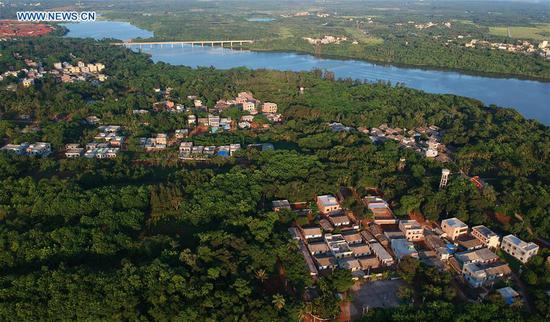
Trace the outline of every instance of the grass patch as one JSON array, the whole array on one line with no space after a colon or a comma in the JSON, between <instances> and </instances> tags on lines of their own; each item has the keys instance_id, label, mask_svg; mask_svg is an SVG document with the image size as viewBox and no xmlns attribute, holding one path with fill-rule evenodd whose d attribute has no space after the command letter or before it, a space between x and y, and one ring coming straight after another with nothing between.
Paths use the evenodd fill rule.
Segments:
<instances>
[{"instance_id":1,"label":"grass patch","mask_svg":"<svg viewBox=\"0 0 550 322\"><path fill-rule=\"evenodd\" d=\"M278 32L281 38L290 38L294 36L294 35L289 27L285 27L283 26L281 27L280 27Z\"/></svg>"},{"instance_id":2,"label":"grass patch","mask_svg":"<svg viewBox=\"0 0 550 322\"><path fill-rule=\"evenodd\" d=\"M512 26L508 27L489 27L490 34L498 36L503 36L507 37L509 31L511 38L531 39L540 40L545 40L550 39L550 24L540 24L535 27Z\"/></svg>"},{"instance_id":3,"label":"grass patch","mask_svg":"<svg viewBox=\"0 0 550 322\"><path fill-rule=\"evenodd\" d=\"M345 30L353 39L358 41L359 43L369 45L379 45L383 43L384 42L382 38L375 37L364 34L363 32L355 28L345 28Z\"/></svg>"}]
</instances>

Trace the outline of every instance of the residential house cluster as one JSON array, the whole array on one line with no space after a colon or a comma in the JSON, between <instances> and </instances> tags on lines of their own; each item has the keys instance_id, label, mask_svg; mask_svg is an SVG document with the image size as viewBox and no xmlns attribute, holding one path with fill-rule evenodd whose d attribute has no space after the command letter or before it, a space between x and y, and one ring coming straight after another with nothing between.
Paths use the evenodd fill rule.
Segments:
<instances>
[{"instance_id":1,"label":"residential house cluster","mask_svg":"<svg viewBox=\"0 0 550 322\"><path fill-rule=\"evenodd\" d=\"M550 46L548 41L542 41L537 45L528 41L523 40L519 40L514 43L508 43L492 42L484 40L473 39L463 45L468 48L489 48L495 50L503 50L514 53L531 54L538 55L546 59L550 59Z\"/></svg>"},{"instance_id":2,"label":"residential house cluster","mask_svg":"<svg viewBox=\"0 0 550 322\"><path fill-rule=\"evenodd\" d=\"M494 253L498 248L525 264L531 258L537 254L539 246L531 242L529 243L523 241L513 235L508 235L503 237L501 242L499 236L487 227L482 225L475 226L470 229L465 223L456 218L449 218L441 222L442 237L454 245L451 252L456 252L450 262L451 266L457 271L461 273L465 281L474 288L483 287L490 287L496 283L496 281L509 277L511 273L509 265L502 260Z\"/></svg>"},{"instance_id":3,"label":"residential house cluster","mask_svg":"<svg viewBox=\"0 0 550 322\"><path fill-rule=\"evenodd\" d=\"M0 81L1 81L8 77L16 77L24 87L29 87L33 86L36 79L42 78L47 74L51 74L56 76L63 82L72 82L76 80L88 80L105 81L107 77L103 72L105 68L105 65L101 63L89 64L79 61L76 66L66 62L61 63L61 62L54 63L54 68L51 70L46 70L40 62L36 62L30 59L26 59L24 60L28 67L14 71L7 71L1 74L0 75Z\"/></svg>"},{"instance_id":4,"label":"residential house cluster","mask_svg":"<svg viewBox=\"0 0 550 322\"><path fill-rule=\"evenodd\" d=\"M322 38L317 38L303 37L302 39L313 45L321 44L325 45L332 44L339 44L344 41L347 41L347 37L343 36L324 35Z\"/></svg>"},{"instance_id":5,"label":"residential house cluster","mask_svg":"<svg viewBox=\"0 0 550 322\"><path fill-rule=\"evenodd\" d=\"M494 252L499 248L524 264L537 253L539 248L536 244L525 242L512 235L505 236L501 241L500 237L486 226L478 225L471 228L456 217L443 220L439 226L431 227L427 224L421 224L415 219L398 220L393 214L388 203L378 196L367 196L362 199L364 203L373 214L373 218L361 226L352 213L342 207L342 201L351 194L344 194L340 192L336 197L332 195L317 195L315 203L320 216L312 223L291 227L289 231L293 237L299 241L300 249L310 270L311 275L316 276L337 267L351 270L354 277L358 278L368 276L372 268L377 273L407 257L416 258L430 265L436 266L443 270L450 266L460 275L465 283L475 289L486 290L501 280L507 279L511 273L510 266ZM273 204L273 210L292 209L288 200L275 200Z\"/></svg>"},{"instance_id":6,"label":"residential house cluster","mask_svg":"<svg viewBox=\"0 0 550 322\"><path fill-rule=\"evenodd\" d=\"M60 80L65 83L68 83L76 81L89 81L94 80L102 82L109 78L103 73L105 69L105 65L102 63L86 63L82 61L78 61L76 65L73 65L67 62L60 62L54 63L54 69L49 72L59 77Z\"/></svg>"},{"instance_id":7,"label":"residential house cluster","mask_svg":"<svg viewBox=\"0 0 550 322\"><path fill-rule=\"evenodd\" d=\"M208 127L210 133L219 133L225 131L230 131L232 128L232 119L228 117L220 117L219 115L209 114L207 117L196 117L193 115L188 116L188 122L191 126L191 124L195 124L200 127Z\"/></svg>"},{"instance_id":8,"label":"residential house cluster","mask_svg":"<svg viewBox=\"0 0 550 322\"><path fill-rule=\"evenodd\" d=\"M446 162L450 161L450 153L444 144L441 143L441 133L439 127L432 125L428 127L418 127L410 130L399 128L393 128L384 123L377 127L371 128L369 132L371 140L374 142L378 142L388 140L396 140L401 146L412 149L428 158L434 158L441 162ZM364 133L369 129L363 129Z\"/></svg>"},{"instance_id":9,"label":"residential house cluster","mask_svg":"<svg viewBox=\"0 0 550 322\"><path fill-rule=\"evenodd\" d=\"M169 99L153 103L152 110L155 112L160 112L165 111L175 113L182 113L187 111L187 110L183 104L178 104L173 101ZM150 111L146 110L133 110L133 114L146 114Z\"/></svg>"},{"instance_id":10,"label":"residential house cluster","mask_svg":"<svg viewBox=\"0 0 550 322\"><path fill-rule=\"evenodd\" d=\"M79 144L67 144L66 147L65 154L66 158L79 158L83 156L90 159L94 158L99 159L111 159L117 157L124 143L125 137L120 135L121 127L114 125L109 125L105 126L101 126L98 128L100 132L94 137L94 141L86 144L85 148L81 148Z\"/></svg>"},{"instance_id":11,"label":"residential house cluster","mask_svg":"<svg viewBox=\"0 0 550 322\"><path fill-rule=\"evenodd\" d=\"M0 75L0 82L11 77L15 78L22 86L27 88L33 86L36 79L43 78L47 71L43 68L42 64L29 59L25 59L25 64L29 67L17 70L11 71L6 71Z\"/></svg>"},{"instance_id":12,"label":"residential house cluster","mask_svg":"<svg viewBox=\"0 0 550 322\"><path fill-rule=\"evenodd\" d=\"M8 144L1 148L0 150L16 154L17 155L28 156L43 157L47 157L52 153L51 144L46 142L37 142L31 144L26 142L19 144Z\"/></svg>"},{"instance_id":13,"label":"residential house cluster","mask_svg":"<svg viewBox=\"0 0 550 322\"><path fill-rule=\"evenodd\" d=\"M431 22L432 21L425 23L418 23L414 24L414 26L415 28L420 30L427 29L438 26L443 26L449 28L453 27L452 26L451 22L445 22L439 23Z\"/></svg>"},{"instance_id":14,"label":"residential house cluster","mask_svg":"<svg viewBox=\"0 0 550 322\"><path fill-rule=\"evenodd\" d=\"M321 217L318 224L311 224L289 228L292 237L298 240L300 248L312 276L316 276L332 270L338 267L342 269L350 270L355 279L366 277L370 275L371 271L376 272L386 267L394 264L394 259L387 248L381 245L371 232L360 228L359 222L355 218L352 213L342 208L341 203L344 197L340 194L338 199L332 195L322 195L316 197L316 205ZM287 200L275 200L273 204L273 210L289 209L290 205Z\"/></svg>"},{"instance_id":15,"label":"residential house cluster","mask_svg":"<svg viewBox=\"0 0 550 322\"><path fill-rule=\"evenodd\" d=\"M251 128L257 127L254 121L256 115L260 114L264 116L269 122L274 123L278 123L282 121L282 115L278 113L278 106L276 103L268 102L263 103L259 100L255 99L250 92L240 92L236 98L232 101L228 102L241 107L243 112L247 112L249 115L243 115L239 121L238 127L242 129ZM265 123L264 127L269 127L269 125Z\"/></svg>"},{"instance_id":16,"label":"residential house cluster","mask_svg":"<svg viewBox=\"0 0 550 322\"><path fill-rule=\"evenodd\" d=\"M193 142L181 142L179 149L179 158L183 160L205 160L212 157L216 156L227 157L233 156L235 152L241 149L240 144L233 144L221 146L212 146L194 145Z\"/></svg>"},{"instance_id":17,"label":"residential house cluster","mask_svg":"<svg viewBox=\"0 0 550 322\"><path fill-rule=\"evenodd\" d=\"M201 133L207 131L211 133L218 133L224 131L231 131L237 126L242 129L263 127L268 128L270 124L261 124L254 118L258 115L264 116L267 121L271 123L277 123L282 122L282 115L278 113L278 104L270 102L262 102L254 97L250 92L240 92L235 99L227 100L218 100L213 108L207 107L200 98L192 94L186 97L193 102L192 107L186 107L183 105L175 103L165 96L166 100L158 102L153 105L153 111L187 112L187 116L188 130L191 134L197 132ZM247 114L234 122L230 117L221 117L222 112L234 106L239 108ZM148 113L148 110L135 110L134 114L143 114ZM208 113L206 117L199 116Z\"/></svg>"},{"instance_id":18,"label":"residential house cluster","mask_svg":"<svg viewBox=\"0 0 550 322\"><path fill-rule=\"evenodd\" d=\"M165 150L168 144L168 135L165 133L157 133L154 137L146 138L145 137L139 138L139 143L141 147L143 147L146 152L155 152Z\"/></svg>"}]
</instances>

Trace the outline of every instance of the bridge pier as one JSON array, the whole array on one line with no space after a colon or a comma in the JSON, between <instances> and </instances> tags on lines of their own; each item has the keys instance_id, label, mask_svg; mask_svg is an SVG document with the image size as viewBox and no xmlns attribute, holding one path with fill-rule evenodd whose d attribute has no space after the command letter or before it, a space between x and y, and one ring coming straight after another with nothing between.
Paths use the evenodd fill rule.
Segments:
<instances>
[{"instance_id":1,"label":"bridge pier","mask_svg":"<svg viewBox=\"0 0 550 322\"><path fill-rule=\"evenodd\" d=\"M224 48L227 43L232 49L236 44L241 46L246 43L253 43L253 40L208 40L206 41L172 41L160 42L162 41L154 42L132 42L112 43L112 45L124 46L128 48L135 46L140 46L140 48L146 48L147 45L149 45L151 49L154 46L160 46L160 48L164 48L164 45L169 45L173 48L175 48L175 45L181 45L190 44L193 48L195 45L199 45L202 47L209 45L213 47L217 44Z\"/></svg>"}]
</instances>

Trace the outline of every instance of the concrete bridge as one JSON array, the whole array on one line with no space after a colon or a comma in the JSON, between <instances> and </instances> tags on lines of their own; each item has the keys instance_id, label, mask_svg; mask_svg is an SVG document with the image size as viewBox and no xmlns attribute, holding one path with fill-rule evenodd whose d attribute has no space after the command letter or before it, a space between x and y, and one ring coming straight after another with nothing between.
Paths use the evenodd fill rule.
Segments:
<instances>
[{"instance_id":1,"label":"concrete bridge","mask_svg":"<svg viewBox=\"0 0 550 322\"><path fill-rule=\"evenodd\" d=\"M255 42L252 40L202 40L200 41L162 41L138 42L128 41L117 43L112 43L113 45L129 47L139 46L140 48L148 46L151 47L156 46L160 46L161 48L165 46L172 46L170 47L179 46L190 45L194 47L195 45L203 47L206 45L214 46L217 45L223 47L226 45L232 46L238 44L240 47L244 44L251 44Z\"/></svg>"}]
</instances>

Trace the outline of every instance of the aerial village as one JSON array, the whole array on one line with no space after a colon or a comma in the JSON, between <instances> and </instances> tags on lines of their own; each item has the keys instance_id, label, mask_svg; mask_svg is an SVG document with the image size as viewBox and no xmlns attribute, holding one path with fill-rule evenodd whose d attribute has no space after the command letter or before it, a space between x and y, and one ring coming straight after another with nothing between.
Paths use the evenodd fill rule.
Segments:
<instances>
[{"instance_id":1,"label":"aerial village","mask_svg":"<svg viewBox=\"0 0 550 322\"><path fill-rule=\"evenodd\" d=\"M297 222L287 230L295 240L313 279L329 274L336 268L350 270L355 281L374 280L390 276L398 263L406 257L410 257L440 270L452 272L458 279L464 292L474 299L482 298L492 291L518 299L519 293L511 287L494 288L501 281L506 281L511 278L512 271L505 256L512 258L524 264L539 251L539 246L531 242L525 242L513 235L500 236L484 225L470 227L460 220L453 217L437 222L430 222L411 218L399 219L395 216L389 204L381 196L373 194L362 197L347 187L341 187L336 195L319 195L309 208L305 202L291 203L287 200L276 200L272 202L272 211L292 211L307 217ZM370 215L367 219L359 220L351 210L345 208L341 205L346 198L360 199L368 210ZM441 189L446 186L449 174L448 170L443 172L441 180Z\"/></svg>"},{"instance_id":2,"label":"aerial village","mask_svg":"<svg viewBox=\"0 0 550 322\"><path fill-rule=\"evenodd\" d=\"M18 70L8 71L0 74L0 81L10 77L17 79L20 84L26 88L33 86L36 79L40 79L49 74L54 76L62 82L69 83L76 81L89 81L93 83L103 82L109 77L103 73L105 69L105 65L99 62L95 63L86 63L82 61L78 61L76 66L66 62L57 62L53 64L54 68L50 70L46 69L42 64L31 59L23 59L28 68L23 68ZM13 54L16 58L20 58L18 53Z\"/></svg>"},{"instance_id":3,"label":"aerial village","mask_svg":"<svg viewBox=\"0 0 550 322\"><path fill-rule=\"evenodd\" d=\"M163 90L157 88L153 91L164 99L154 103L150 109L146 110L133 111L134 115L163 112L185 113L186 125L172 133L156 133L149 137L141 137L137 138L142 152L149 153L161 152L171 147L177 147L179 160L187 160L204 161L216 156L227 158L235 155L241 148L241 144L237 143L217 146L211 145L196 145L191 141L183 141L188 138L206 133L214 134L226 131L247 130L261 131L267 129L274 123L282 123L282 115L278 113L277 103L265 102L255 99L251 93L242 92L233 100L219 100L213 108L209 108L196 96L186 97L194 102L192 107L186 107L181 104L177 104L170 100L170 87ZM92 141L82 145L78 143L70 143L65 145L64 155L68 160L83 157L90 159L113 159L128 148L128 133L124 133L122 125L100 125L103 121L95 115L90 115L82 122L86 125L97 126L97 132ZM37 142L32 144L26 143L5 145L0 150L28 156L47 157L53 154L51 144L47 142ZM222 112L231 107L237 107L243 114L239 121L220 116ZM268 143L248 144L248 149L269 150L274 149L273 144ZM62 64L62 70L72 74L87 67L81 67ZM93 73L103 70L104 66L100 65L100 69L92 69ZM257 122L257 117L261 117L263 121Z\"/></svg>"},{"instance_id":4,"label":"aerial village","mask_svg":"<svg viewBox=\"0 0 550 322\"><path fill-rule=\"evenodd\" d=\"M381 143L387 140L392 140L398 142L401 147L411 149L427 158L431 158L443 163L451 161L451 150L441 143L442 134L439 127L435 125L427 127L420 127L408 130L397 127L394 128L385 123L377 127L373 127L370 129L364 127L360 127L356 129L352 127L346 126L340 123L335 122L328 125L333 132L343 132L358 131L364 134L367 134L373 143Z\"/></svg>"},{"instance_id":5,"label":"aerial village","mask_svg":"<svg viewBox=\"0 0 550 322\"><path fill-rule=\"evenodd\" d=\"M485 226L469 227L457 218L449 218L437 223L420 221L416 218L400 219L395 216L390 205L381 195L373 194L360 197L348 188L342 186L336 195L319 195L310 206L307 202L291 203L287 200L276 200L272 203L273 211L292 211L307 219L289 228L290 234L297 242L313 280L338 268L349 270L356 281L376 279L392 273L399 262L408 257L453 273L460 278L463 286L479 296L484 296L500 281L509 279L512 273L509 264L496 252L500 250L524 264L539 251L537 244L525 242L513 235L501 237ZM140 150L145 153L156 153L172 147L177 151L177 159L184 161L191 160L204 161L216 156L225 158L236 156L242 145L238 143L222 145L201 145L187 139L206 133L212 134L242 130L262 131L274 124L284 122L276 103L259 101L250 92L241 92L232 100L218 100L212 108L205 106L199 97L191 95L186 98L193 103L190 107L172 101L170 88L154 88L154 94L160 99L147 109L133 110L132 114L138 117L145 114L163 112L184 113L186 124L172 133L156 133L148 137L136 137ZM368 136L374 144L390 140L398 142L400 146L441 162L449 162L451 151L441 142L442 134L437 125L405 129L384 124L369 129L364 127L354 128L338 123L331 123L327 126L334 132L358 131ZM128 148L128 135L121 126L109 124L103 126L101 118L90 114L83 122L97 129L92 141L82 145L75 143L66 144L63 154L65 158L112 159ZM2 77L19 77L23 71L24 76L20 81L24 87L31 87L35 79L47 73L55 75L61 82L86 81L104 81L107 77L100 73L106 68L102 63L89 64L79 61L76 66L66 63L55 63L53 70L47 71L38 63L25 59L29 69L3 73ZM47 142L8 144L0 149L19 155L46 157L53 155L51 144ZM342 206L344 198L358 198L371 215L368 219L358 219L352 211ZM238 121L222 115L223 111L235 106L243 113ZM266 150L275 148L269 143L247 145L247 148ZM509 287L497 290L503 295L518 297L517 291ZM443 168L440 187L445 188L450 174L449 170Z\"/></svg>"},{"instance_id":6,"label":"aerial village","mask_svg":"<svg viewBox=\"0 0 550 322\"><path fill-rule=\"evenodd\" d=\"M542 41L538 44L533 43L525 40L518 40L517 42L513 43L490 42L485 40L472 39L472 40L466 43L465 46L467 48L489 48L495 50L503 50L514 53L532 54L536 54L546 59L550 59L550 43L546 40Z\"/></svg>"}]
</instances>

